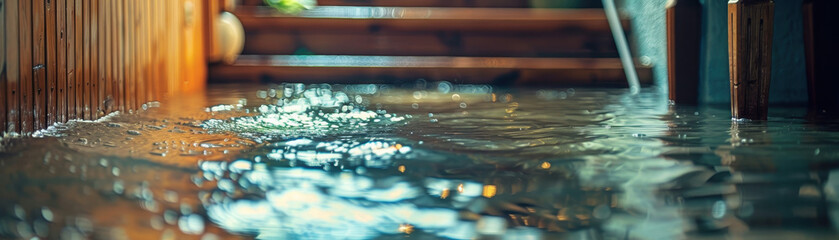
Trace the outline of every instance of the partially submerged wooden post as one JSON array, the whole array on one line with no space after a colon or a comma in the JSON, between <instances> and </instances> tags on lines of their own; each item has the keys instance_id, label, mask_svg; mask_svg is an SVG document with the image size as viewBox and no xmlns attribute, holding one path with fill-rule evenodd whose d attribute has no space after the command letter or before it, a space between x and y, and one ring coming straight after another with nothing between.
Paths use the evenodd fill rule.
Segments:
<instances>
[{"instance_id":1,"label":"partially submerged wooden post","mask_svg":"<svg viewBox=\"0 0 839 240\"><path fill-rule=\"evenodd\" d=\"M832 12L839 6L839 2L835 0L805 0L803 5L804 25L804 35L806 62L806 70L807 74L810 106L812 110L819 114L839 114L839 96L836 92L839 88L839 71L836 70L832 60L839 52L839 35L835 33L835 26L832 21L835 17Z\"/></svg>"},{"instance_id":2,"label":"partially submerged wooden post","mask_svg":"<svg viewBox=\"0 0 839 240\"><path fill-rule=\"evenodd\" d=\"M696 104L698 100L699 68L701 29L701 20L702 6L698 0L669 0L666 9L667 34L669 98L672 102L680 104Z\"/></svg>"},{"instance_id":3,"label":"partially submerged wooden post","mask_svg":"<svg viewBox=\"0 0 839 240\"><path fill-rule=\"evenodd\" d=\"M763 120L767 119L769 89L771 77L772 49L774 6L774 0L730 0L728 4L728 31L731 98L732 116L736 119L742 119Z\"/></svg>"}]
</instances>

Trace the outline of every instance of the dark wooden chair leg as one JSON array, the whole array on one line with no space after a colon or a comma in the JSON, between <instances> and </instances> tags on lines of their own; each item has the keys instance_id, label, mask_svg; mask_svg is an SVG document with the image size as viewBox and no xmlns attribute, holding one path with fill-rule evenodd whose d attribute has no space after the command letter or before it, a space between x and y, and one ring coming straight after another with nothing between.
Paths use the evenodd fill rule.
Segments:
<instances>
[{"instance_id":1,"label":"dark wooden chair leg","mask_svg":"<svg viewBox=\"0 0 839 240\"><path fill-rule=\"evenodd\" d=\"M728 29L731 99L732 114L734 119L742 119L763 120L767 119L769 90L771 75L774 5L773 0L730 0L728 6Z\"/></svg>"},{"instance_id":2,"label":"dark wooden chair leg","mask_svg":"<svg viewBox=\"0 0 839 240\"><path fill-rule=\"evenodd\" d=\"M836 92L839 88L839 75L836 69L831 58L835 58L839 53L839 38L835 32L835 26L833 23L835 17L832 12L839 6L839 1L831 0L805 0L803 8L804 22L804 33L805 49L810 108L816 113L821 114L828 114L832 115L839 114L839 96Z\"/></svg>"},{"instance_id":3,"label":"dark wooden chair leg","mask_svg":"<svg viewBox=\"0 0 839 240\"><path fill-rule=\"evenodd\" d=\"M668 64L669 98L672 102L679 104L695 104L698 102L699 72L701 28L701 20L702 6L698 0L671 0L666 7Z\"/></svg>"}]
</instances>

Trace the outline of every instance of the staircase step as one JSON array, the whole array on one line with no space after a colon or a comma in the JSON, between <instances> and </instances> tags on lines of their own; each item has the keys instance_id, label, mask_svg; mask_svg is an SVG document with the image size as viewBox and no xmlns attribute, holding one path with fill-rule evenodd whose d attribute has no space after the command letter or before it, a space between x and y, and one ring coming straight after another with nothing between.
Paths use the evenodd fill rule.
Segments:
<instances>
[{"instance_id":1,"label":"staircase step","mask_svg":"<svg viewBox=\"0 0 839 240\"><path fill-rule=\"evenodd\" d=\"M529 0L318 0L318 4L322 6L381 6L404 7L483 7L506 8L523 8L529 6ZM243 0L241 5L252 6L264 5L264 0Z\"/></svg>"},{"instance_id":2,"label":"staircase step","mask_svg":"<svg viewBox=\"0 0 839 240\"><path fill-rule=\"evenodd\" d=\"M586 86L626 86L626 80L620 60L615 58L499 58L477 57L434 57L364 56L327 56L243 55L232 65L218 65L210 68L210 81L219 83L228 82L292 82L315 83L398 83L422 78L431 81L448 81L456 83L515 85ZM650 67L637 67L640 77L643 84L651 84L652 74Z\"/></svg>"},{"instance_id":3,"label":"staircase step","mask_svg":"<svg viewBox=\"0 0 839 240\"><path fill-rule=\"evenodd\" d=\"M314 9L295 16L285 15L267 7L242 7L235 12L241 20L247 33L244 54L292 54L301 50L316 54L331 55L388 55L411 56L491 56L530 57L617 57L615 45L603 9L512 9L490 8L412 8L390 7L327 7Z\"/></svg>"}]
</instances>

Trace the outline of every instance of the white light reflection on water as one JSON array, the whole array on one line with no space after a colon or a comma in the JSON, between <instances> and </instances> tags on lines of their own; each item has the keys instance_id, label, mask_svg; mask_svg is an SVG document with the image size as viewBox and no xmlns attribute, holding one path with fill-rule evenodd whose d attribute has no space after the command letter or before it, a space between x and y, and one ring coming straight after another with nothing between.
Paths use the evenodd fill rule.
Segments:
<instances>
[{"instance_id":1,"label":"white light reflection on water","mask_svg":"<svg viewBox=\"0 0 839 240\"><path fill-rule=\"evenodd\" d=\"M265 199L228 199L206 206L208 215L212 221L230 231L255 235L260 239L282 238L305 239L368 239L385 234L400 234L401 226L410 225L432 234L458 239L468 239L476 236L475 222L460 221L458 212L450 207L446 208L422 205L420 200L424 191L421 186L415 186L397 178L376 179L348 172L330 173L321 170L297 168L268 170L261 167L253 171L244 173L240 181L248 181L264 190ZM469 201L478 197L472 189L474 185L480 190L480 183L461 183L468 184L469 193L462 195L464 201ZM433 191L434 187L429 187L426 191Z\"/></svg>"}]
</instances>

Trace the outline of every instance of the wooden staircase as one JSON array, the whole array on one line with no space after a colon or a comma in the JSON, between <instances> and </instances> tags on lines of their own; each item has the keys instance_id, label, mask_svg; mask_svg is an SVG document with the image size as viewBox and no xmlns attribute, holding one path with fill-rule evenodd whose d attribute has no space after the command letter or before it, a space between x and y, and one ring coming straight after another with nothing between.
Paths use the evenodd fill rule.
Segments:
<instances>
[{"instance_id":1,"label":"wooden staircase","mask_svg":"<svg viewBox=\"0 0 839 240\"><path fill-rule=\"evenodd\" d=\"M294 16L282 14L261 4L261 0L244 2L234 13L243 23L246 34L245 50L237 62L231 65L215 65L210 68L211 82L324 82L389 83L421 79L467 83L590 86L626 86L626 80L603 9L546 9L526 8L528 1L514 0L320 0L321 7ZM638 67L642 83L650 84L652 75L649 67ZM629 22L624 20L624 27L628 29Z\"/></svg>"}]
</instances>

